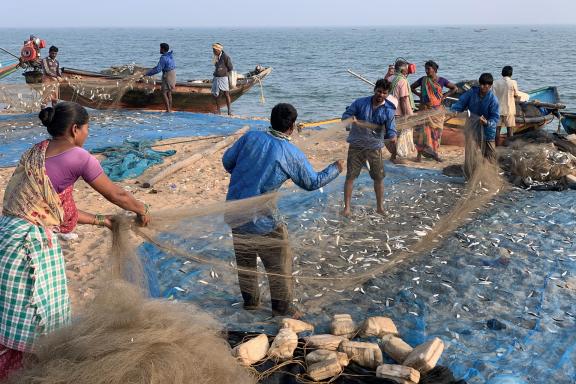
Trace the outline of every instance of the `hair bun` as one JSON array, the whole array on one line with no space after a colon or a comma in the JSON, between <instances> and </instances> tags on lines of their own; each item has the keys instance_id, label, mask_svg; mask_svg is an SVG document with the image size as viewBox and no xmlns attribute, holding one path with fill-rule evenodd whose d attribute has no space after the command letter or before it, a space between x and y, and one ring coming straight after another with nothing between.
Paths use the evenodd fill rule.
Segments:
<instances>
[{"instance_id":1,"label":"hair bun","mask_svg":"<svg viewBox=\"0 0 576 384\"><path fill-rule=\"evenodd\" d=\"M41 110L38 116L44 126L48 127L51 123L54 117L55 113L55 109L52 107L48 107Z\"/></svg>"}]
</instances>

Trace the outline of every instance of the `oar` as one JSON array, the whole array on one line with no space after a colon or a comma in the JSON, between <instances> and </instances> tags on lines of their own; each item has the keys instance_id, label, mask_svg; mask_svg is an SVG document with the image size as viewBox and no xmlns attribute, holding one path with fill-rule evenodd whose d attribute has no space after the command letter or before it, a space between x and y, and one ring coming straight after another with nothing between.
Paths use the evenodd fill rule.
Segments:
<instances>
[{"instance_id":1,"label":"oar","mask_svg":"<svg viewBox=\"0 0 576 384\"><path fill-rule=\"evenodd\" d=\"M303 128L314 127L327 124L331 124L340 122L342 120L339 118L336 118L332 119L314 122L300 123L298 124L299 128Z\"/></svg>"},{"instance_id":2,"label":"oar","mask_svg":"<svg viewBox=\"0 0 576 384\"><path fill-rule=\"evenodd\" d=\"M18 55L15 55L7 50L1 47L0 46L0 50L1 50L10 55L14 57L19 60L20 60L20 57L16 56Z\"/></svg>"},{"instance_id":3,"label":"oar","mask_svg":"<svg viewBox=\"0 0 576 384\"><path fill-rule=\"evenodd\" d=\"M375 83L372 82L361 75L356 73L349 69L347 69L347 72L358 78L363 81L371 85L371 86L375 86Z\"/></svg>"}]
</instances>

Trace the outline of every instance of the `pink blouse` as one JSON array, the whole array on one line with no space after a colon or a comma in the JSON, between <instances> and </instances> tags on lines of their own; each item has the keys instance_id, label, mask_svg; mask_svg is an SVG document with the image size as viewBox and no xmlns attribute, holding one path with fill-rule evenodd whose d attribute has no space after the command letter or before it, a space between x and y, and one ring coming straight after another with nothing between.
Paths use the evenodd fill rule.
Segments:
<instances>
[{"instance_id":1,"label":"pink blouse","mask_svg":"<svg viewBox=\"0 0 576 384\"><path fill-rule=\"evenodd\" d=\"M57 193L60 193L68 187L73 184L81 177L89 184L104 172L98 160L86 150L80 147L75 147L57 155L46 158L45 163L46 172L51 182Z\"/></svg>"}]
</instances>

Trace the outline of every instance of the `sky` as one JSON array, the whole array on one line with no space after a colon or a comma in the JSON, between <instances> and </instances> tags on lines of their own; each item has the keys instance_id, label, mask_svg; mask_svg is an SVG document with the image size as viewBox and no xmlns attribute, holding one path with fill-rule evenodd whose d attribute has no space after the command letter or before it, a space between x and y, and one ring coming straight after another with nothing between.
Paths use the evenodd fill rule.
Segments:
<instances>
[{"instance_id":1,"label":"sky","mask_svg":"<svg viewBox=\"0 0 576 384\"><path fill-rule=\"evenodd\" d=\"M36 4L25 1L12 1L6 0L2 6L0 28L91 27L144 27L148 28L183 27L294 27L335 26L460 25L488 25L499 24L510 25L573 24L576 11L576 0L411 0L399 1L377 0L269 0L265 1L219 0L165 0L161 1L107 0L90 1L74 0L61 0L51 3Z\"/></svg>"}]
</instances>

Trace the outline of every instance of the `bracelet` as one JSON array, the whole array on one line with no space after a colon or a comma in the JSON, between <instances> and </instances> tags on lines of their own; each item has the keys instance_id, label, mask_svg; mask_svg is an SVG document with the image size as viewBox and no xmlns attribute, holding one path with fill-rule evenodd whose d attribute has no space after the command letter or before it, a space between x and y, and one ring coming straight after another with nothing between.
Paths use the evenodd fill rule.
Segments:
<instances>
[{"instance_id":1,"label":"bracelet","mask_svg":"<svg viewBox=\"0 0 576 384\"><path fill-rule=\"evenodd\" d=\"M149 212L150 206L150 205L145 203L144 206L144 213L140 216L147 216Z\"/></svg>"},{"instance_id":2,"label":"bracelet","mask_svg":"<svg viewBox=\"0 0 576 384\"><path fill-rule=\"evenodd\" d=\"M105 224L105 220L106 218L104 215L100 214L95 214L94 218L93 225L102 226L106 225Z\"/></svg>"}]
</instances>

